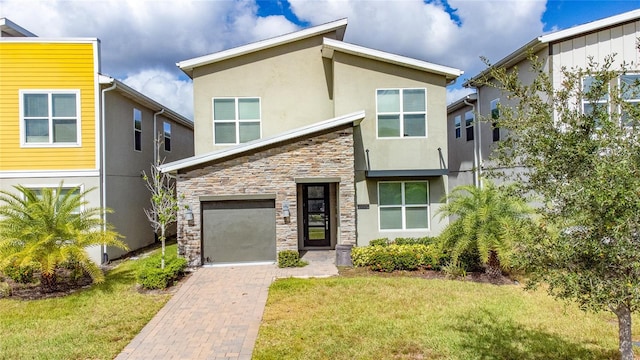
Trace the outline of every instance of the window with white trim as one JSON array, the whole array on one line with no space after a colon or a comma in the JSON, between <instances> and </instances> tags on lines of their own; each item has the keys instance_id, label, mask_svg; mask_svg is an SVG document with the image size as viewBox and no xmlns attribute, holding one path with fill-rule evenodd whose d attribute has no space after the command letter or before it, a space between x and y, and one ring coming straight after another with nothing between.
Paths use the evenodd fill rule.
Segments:
<instances>
[{"instance_id":1,"label":"window with white trim","mask_svg":"<svg viewBox=\"0 0 640 360\"><path fill-rule=\"evenodd\" d=\"M456 138L460 138L461 136L461 117L460 115L456 115L454 119L455 137Z\"/></svg>"},{"instance_id":2,"label":"window with white trim","mask_svg":"<svg viewBox=\"0 0 640 360\"><path fill-rule=\"evenodd\" d=\"M411 181L395 182L390 181L388 182L378 182L378 189L379 230L425 230L429 229L429 190L428 181Z\"/></svg>"},{"instance_id":3,"label":"window with white trim","mask_svg":"<svg viewBox=\"0 0 640 360\"><path fill-rule=\"evenodd\" d=\"M134 151L142 151L142 112L138 109L134 108L133 111L134 138Z\"/></svg>"},{"instance_id":4,"label":"window with white trim","mask_svg":"<svg viewBox=\"0 0 640 360\"><path fill-rule=\"evenodd\" d=\"M21 124L23 131L22 144L29 145L78 145L80 141L80 92L76 90L69 90L31 91L21 90Z\"/></svg>"},{"instance_id":5,"label":"window with white trim","mask_svg":"<svg viewBox=\"0 0 640 360\"><path fill-rule=\"evenodd\" d=\"M492 138L494 142L499 141L500 141L500 129L498 126L498 120L500 115L499 110L499 105L500 99L495 99L490 102L490 110L491 118L494 120L492 124Z\"/></svg>"},{"instance_id":6,"label":"window with white trim","mask_svg":"<svg viewBox=\"0 0 640 360\"><path fill-rule=\"evenodd\" d=\"M168 152L172 151L171 150L171 123L167 122L163 122L163 132L164 150Z\"/></svg>"},{"instance_id":7,"label":"window with white trim","mask_svg":"<svg viewBox=\"0 0 640 360\"><path fill-rule=\"evenodd\" d=\"M238 144L247 142L261 138L261 116L260 99L256 97L238 97L234 98L213 98L214 144Z\"/></svg>"},{"instance_id":8,"label":"window with white trim","mask_svg":"<svg viewBox=\"0 0 640 360\"><path fill-rule=\"evenodd\" d=\"M473 111L467 111L465 114L465 120L466 136L466 140L469 141L474 140L474 121L475 119Z\"/></svg>"},{"instance_id":9,"label":"window with white trim","mask_svg":"<svg viewBox=\"0 0 640 360\"><path fill-rule=\"evenodd\" d=\"M40 187L32 186L34 187L29 186L28 189L31 190L38 199L42 199L43 193L43 189L47 188L52 190L53 195L55 196L58 188L57 186L46 186ZM60 196L62 197L67 196L67 194L71 193L71 195L79 195L82 191L82 186L71 186L69 187L62 187ZM79 213L83 210L83 206L80 206L73 211L73 213Z\"/></svg>"},{"instance_id":10,"label":"window with white trim","mask_svg":"<svg viewBox=\"0 0 640 360\"><path fill-rule=\"evenodd\" d=\"M378 89L376 95L377 123L377 134L379 138L426 137L426 89L422 88L416 88L414 89Z\"/></svg>"},{"instance_id":11,"label":"window with white trim","mask_svg":"<svg viewBox=\"0 0 640 360\"><path fill-rule=\"evenodd\" d=\"M599 82L597 78L591 76L587 76L583 78L582 90L583 88L583 94L588 94L592 92L601 92L602 90L596 88L602 86L606 87L603 95L596 99L589 95L583 96L582 101L582 108L583 114L592 114L594 110L598 107L606 107L606 111L609 112L608 101L609 103L609 84L605 84L601 82Z\"/></svg>"},{"instance_id":12,"label":"window with white trim","mask_svg":"<svg viewBox=\"0 0 640 360\"><path fill-rule=\"evenodd\" d=\"M634 107L637 111L640 107L640 74L625 74L620 76L620 89L622 94L622 98L624 102L620 111L621 117L621 123L625 126L639 125L640 119L633 119L626 108L630 107Z\"/></svg>"}]
</instances>

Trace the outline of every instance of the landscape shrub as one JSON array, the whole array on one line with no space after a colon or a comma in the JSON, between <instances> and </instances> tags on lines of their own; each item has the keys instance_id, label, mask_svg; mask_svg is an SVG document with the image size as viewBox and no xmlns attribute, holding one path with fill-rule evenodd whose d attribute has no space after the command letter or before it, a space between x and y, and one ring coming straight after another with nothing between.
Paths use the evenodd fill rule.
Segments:
<instances>
[{"instance_id":1,"label":"landscape shrub","mask_svg":"<svg viewBox=\"0 0 640 360\"><path fill-rule=\"evenodd\" d=\"M418 244L429 245L433 244L437 242L437 238L436 237L432 237L426 236L427 237L415 238L395 238L392 242L398 245L409 245Z\"/></svg>"},{"instance_id":2,"label":"landscape shrub","mask_svg":"<svg viewBox=\"0 0 640 360\"><path fill-rule=\"evenodd\" d=\"M294 250L284 250L278 253L278 265L280 268L295 267L302 267L307 265L307 262L300 259L299 252Z\"/></svg>"},{"instance_id":3,"label":"landscape shrub","mask_svg":"<svg viewBox=\"0 0 640 360\"><path fill-rule=\"evenodd\" d=\"M5 282L0 282L0 298L6 298L10 296L11 296L12 292L11 288L9 284Z\"/></svg>"},{"instance_id":4,"label":"landscape shrub","mask_svg":"<svg viewBox=\"0 0 640 360\"><path fill-rule=\"evenodd\" d=\"M386 246L390 243L388 238L378 238L380 239L375 239L370 241L369 244L369 246Z\"/></svg>"},{"instance_id":5,"label":"landscape shrub","mask_svg":"<svg viewBox=\"0 0 640 360\"><path fill-rule=\"evenodd\" d=\"M141 265L137 274L137 281L144 289L164 289L172 285L174 282L182 277L187 266L187 260L183 258L173 257L167 257L165 260L165 268L161 270L161 257L156 255L144 260L144 264Z\"/></svg>"},{"instance_id":6,"label":"landscape shrub","mask_svg":"<svg viewBox=\"0 0 640 360\"><path fill-rule=\"evenodd\" d=\"M18 283L25 284L34 282L34 275L35 267L30 265L22 266L9 265L3 269L3 273L14 281Z\"/></svg>"},{"instance_id":7,"label":"landscape shrub","mask_svg":"<svg viewBox=\"0 0 640 360\"><path fill-rule=\"evenodd\" d=\"M419 244L405 245L392 244L385 246L378 245L363 247L357 247L352 250L352 259L355 267L369 267L373 270L378 271L390 272L396 270L415 270L422 267L432 269L437 268L439 263L437 253L434 246Z\"/></svg>"}]
</instances>

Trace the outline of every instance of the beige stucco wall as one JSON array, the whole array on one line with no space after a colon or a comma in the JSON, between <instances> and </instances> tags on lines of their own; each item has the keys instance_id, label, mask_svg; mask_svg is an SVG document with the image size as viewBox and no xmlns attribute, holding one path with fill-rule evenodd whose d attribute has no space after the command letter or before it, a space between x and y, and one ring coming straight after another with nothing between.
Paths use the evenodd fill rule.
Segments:
<instances>
[{"instance_id":1,"label":"beige stucco wall","mask_svg":"<svg viewBox=\"0 0 640 360\"><path fill-rule=\"evenodd\" d=\"M196 68L193 73L195 134L195 155L230 146L213 146L213 131L212 98L217 97L261 97L262 138L279 134L285 131L335 117L330 93L330 61L321 56L322 35L311 38L230 59L213 64ZM323 35L327 37L335 37L334 33Z\"/></svg>"}]
</instances>

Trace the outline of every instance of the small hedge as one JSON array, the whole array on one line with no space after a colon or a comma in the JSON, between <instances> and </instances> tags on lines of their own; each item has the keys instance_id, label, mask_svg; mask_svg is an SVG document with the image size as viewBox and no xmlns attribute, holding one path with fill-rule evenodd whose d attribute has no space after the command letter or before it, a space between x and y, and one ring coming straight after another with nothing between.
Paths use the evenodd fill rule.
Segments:
<instances>
[{"instance_id":1,"label":"small hedge","mask_svg":"<svg viewBox=\"0 0 640 360\"><path fill-rule=\"evenodd\" d=\"M34 278L35 266L29 266L31 265L24 266L20 266L10 265L5 267L2 271L6 276L10 278L17 283L25 284L34 282Z\"/></svg>"},{"instance_id":2,"label":"small hedge","mask_svg":"<svg viewBox=\"0 0 640 360\"><path fill-rule=\"evenodd\" d=\"M278 265L280 268L295 267L303 267L309 264L305 261L301 260L298 251L292 250L284 250L278 253Z\"/></svg>"},{"instance_id":3,"label":"small hedge","mask_svg":"<svg viewBox=\"0 0 640 360\"><path fill-rule=\"evenodd\" d=\"M351 253L354 265L357 267L369 267L373 270L378 271L391 272L395 270L416 270L420 268L435 269L439 267L439 257L435 246L422 244L400 245L394 243L385 246L377 245L353 248Z\"/></svg>"},{"instance_id":4,"label":"small hedge","mask_svg":"<svg viewBox=\"0 0 640 360\"><path fill-rule=\"evenodd\" d=\"M187 260L183 258L165 256L165 268L161 270L161 259L160 255L155 255L144 260L137 273L137 281L144 289L164 289L174 284L174 282L182 277L187 266Z\"/></svg>"}]
</instances>

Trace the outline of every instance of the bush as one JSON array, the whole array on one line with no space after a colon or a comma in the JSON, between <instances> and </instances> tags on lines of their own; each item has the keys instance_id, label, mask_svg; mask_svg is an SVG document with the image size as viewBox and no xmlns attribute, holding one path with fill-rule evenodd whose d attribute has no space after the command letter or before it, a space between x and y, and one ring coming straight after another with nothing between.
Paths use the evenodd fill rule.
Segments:
<instances>
[{"instance_id":1,"label":"bush","mask_svg":"<svg viewBox=\"0 0 640 360\"><path fill-rule=\"evenodd\" d=\"M137 281L144 289L164 289L172 285L177 280L182 277L187 266L187 260L183 258L173 257L169 257L165 259L165 268L161 270L161 260L160 256L153 256L145 260L144 264L140 266L137 275Z\"/></svg>"},{"instance_id":2,"label":"bush","mask_svg":"<svg viewBox=\"0 0 640 360\"><path fill-rule=\"evenodd\" d=\"M307 262L300 259L298 251L292 250L284 250L278 253L278 265L280 268L295 267L302 267L307 265Z\"/></svg>"},{"instance_id":3,"label":"bush","mask_svg":"<svg viewBox=\"0 0 640 360\"><path fill-rule=\"evenodd\" d=\"M433 245L425 245L421 244L405 245L392 244L385 246L378 245L363 247L357 247L352 250L352 259L355 267L363 267L367 266L376 271L390 272L396 270L415 270L421 267L431 269L437 268L439 262L437 254Z\"/></svg>"},{"instance_id":4,"label":"bush","mask_svg":"<svg viewBox=\"0 0 640 360\"><path fill-rule=\"evenodd\" d=\"M369 242L369 246L385 246L389 245L390 242L388 238L379 238L381 239L376 239L372 240Z\"/></svg>"},{"instance_id":5,"label":"bush","mask_svg":"<svg viewBox=\"0 0 640 360\"><path fill-rule=\"evenodd\" d=\"M0 298L6 298L10 296L11 296L12 292L11 288L9 284L5 282L0 282Z\"/></svg>"},{"instance_id":6,"label":"bush","mask_svg":"<svg viewBox=\"0 0 640 360\"><path fill-rule=\"evenodd\" d=\"M30 265L25 266L21 266L9 265L3 269L3 273L14 281L18 283L25 284L34 282L34 275L35 267Z\"/></svg>"},{"instance_id":7,"label":"bush","mask_svg":"<svg viewBox=\"0 0 640 360\"><path fill-rule=\"evenodd\" d=\"M433 244L437 242L437 238L433 237L431 237L425 236L427 237L417 238L397 238L392 242L398 245L411 245L418 244L429 245Z\"/></svg>"}]
</instances>

